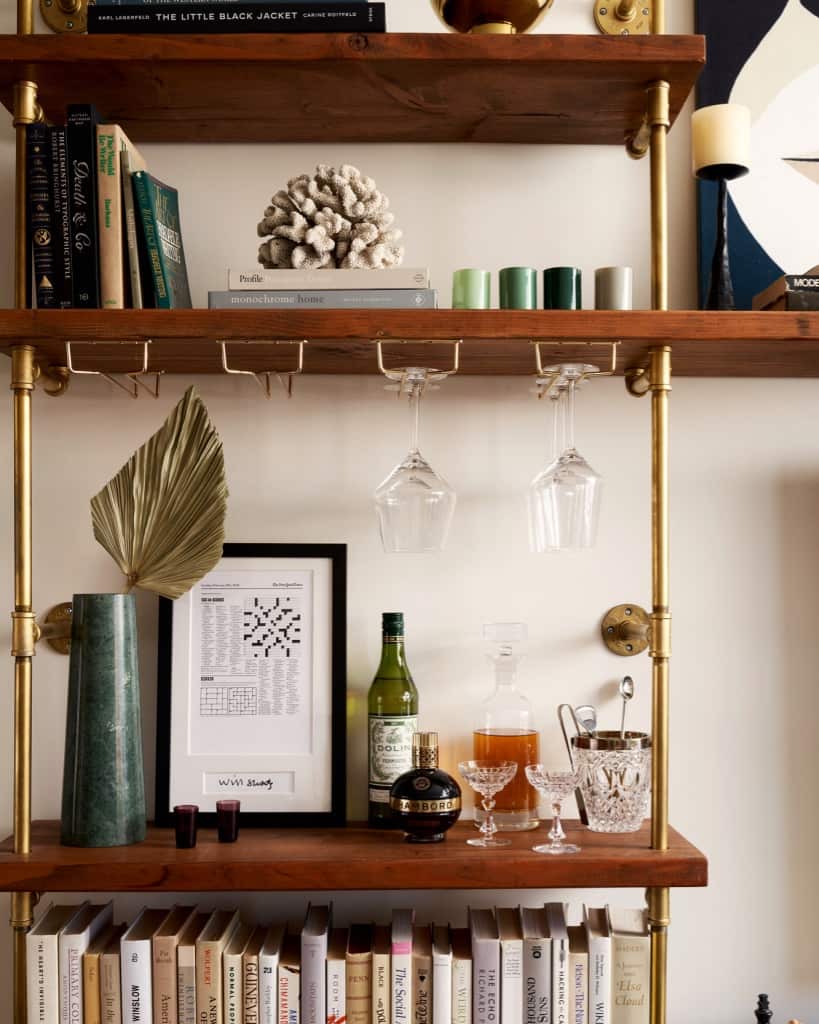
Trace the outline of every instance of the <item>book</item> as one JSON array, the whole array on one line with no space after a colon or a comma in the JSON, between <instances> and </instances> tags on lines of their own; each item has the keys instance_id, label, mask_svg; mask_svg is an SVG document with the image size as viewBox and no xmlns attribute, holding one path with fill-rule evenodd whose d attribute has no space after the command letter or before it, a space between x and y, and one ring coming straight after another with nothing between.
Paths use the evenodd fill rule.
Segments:
<instances>
[{"instance_id":1,"label":"book","mask_svg":"<svg viewBox=\"0 0 819 1024\"><path fill-rule=\"evenodd\" d=\"M392 1014L391 947L391 929L383 925L375 925L373 937L372 990L372 1024L391 1024Z\"/></svg>"},{"instance_id":2,"label":"book","mask_svg":"<svg viewBox=\"0 0 819 1024\"><path fill-rule=\"evenodd\" d=\"M819 291L819 265L809 268L803 275L782 275L760 292L755 295L752 300L752 310L761 310L775 308L776 303L792 293L802 291Z\"/></svg>"},{"instance_id":3,"label":"book","mask_svg":"<svg viewBox=\"0 0 819 1024\"><path fill-rule=\"evenodd\" d=\"M255 926L245 948L242 959L244 1013L243 1024L260 1024L260 996L259 955L268 930L263 926Z\"/></svg>"},{"instance_id":4,"label":"book","mask_svg":"<svg viewBox=\"0 0 819 1024\"><path fill-rule=\"evenodd\" d=\"M317 905L309 904L301 934L301 1024L326 1024L326 963L329 931L331 926L331 907L327 905Z\"/></svg>"},{"instance_id":5,"label":"book","mask_svg":"<svg viewBox=\"0 0 819 1024\"><path fill-rule=\"evenodd\" d=\"M124 229L125 222L122 181L122 156L124 152L128 154L128 171L145 170L145 160L118 124L101 124L96 127L97 147L97 178L100 284L100 306L105 309L110 308L123 309L126 305L126 283L127 241Z\"/></svg>"},{"instance_id":6,"label":"book","mask_svg":"<svg viewBox=\"0 0 819 1024\"><path fill-rule=\"evenodd\" d=\"M584 926L569 926L567 930L569 934L569 1024L590 1024L588 1012L588 945Z\"/></svg>"},{"instance_id":7,"label":"book","mask_svg":"<svg viewBox=\"0 0 819 1024\"><path fill-rule=\"evenodd\" d=\"M267 930L259 955L259 983L260 1019L259 1024L277 1024L279 999L278 981L279 961L285 930L283 925L274 925Z\"/></svg>"},{"instance_id":8,"label":"book","mask_svg":"<svg viewBox=\"0 0 819 1024\"><path fill-rule=\"evenodd\" d=\"M238 910L219 910L213 912L196 941L196 1004L197 1024L224 1024L223 1006L224 1002L222 966L222 957L225 949L239 926L239 917Z\"/></svg>"},{"instance_id":9,"label":"book","mask_svg":"<svg viewBox=\"0 0 819 1024\"><path fill-rule=\"evenodd\" d=\"M152 944L154 936L168 915L167 908L144 908L123 936L121 942L121 975L123 1024L153 1024L153 953Z\"/></svg>"},{"instance_id":10,"label":"book","mask_svg":"<svg viewBox=\"0 0 819 1024\"><path fill-rule=\"evenodd\" d=\"M431 1024L432 1006L432 934L429 926L413 926L412 951L411 999L413 1024Z\"/></svg>"},{"instance_id":11,"label":"book","mask_svg":"<svg viewBox=\"0 0 819 1024\"><path fill-rule=\"evenodd\" d=\"M348 937L347 928L333 928L329 934L326 964L326 1024L342 1024L346 1019L346 953Z\"/></svg>"},{"instance_id":12,"label":"book","mask_svg":"<svg viewBox=\"0 0 819 1024\"><path fill-rule=\"evenodd\" d=\"M355 923L350 926L346 952L346 994L345 1013L347 1024L371 1024L373 979L373 946L374 932L372 924Z\"/></svg>"},{"instance_id":13,"label":"book","mask_svg":"<svg viewBox=\"0 0 819 1024\"><path fill-rule=\"evenodd\" d=\"M612 1024L650 1024L650 941L646 910L615 907L608 907L611 939Z\"/></svg>"},{"instance_id":14,"label":"book","mask_svg":"<svg viewBox=\"0 0 819 1024\"><path fill-rule=\"evenodd\" d=\"M244 308L314 308L325 309L370 308L420 309L437 307L437 292L432 289L336 289L332 290L276 291L208 291L208 308L217 309Z\"/></svg>"},{"instance_id":15,"label":"book","mask_svg":"<svg viewBox=\"0 0 819 1024\"><path fill-rule=\"evenodd\" d=\"M325 3L279 3L272 5L242 0L227 4L207 2L170 4L166 3L152 4L141 3L109 6L89 5L87 23L88 34L125 33L310 33L314 32L381 33L386 31L385 4L381 2L352 4L344 0Z\"/></svg>"},{"instance_id":16,"label":"book","mask_svg":"<svg viewBox=\"0 0 819 1024\"><path fill-rule=\"evenodd\" d=\"M521 911L521 927L523 939L523 959L522 966L524 999L523 1012L523 1024L552 1024L552 956L551 941L545 908L531 908L523 907Z\"/></svg>"},{"instance_id":17,"label":"book","mask_svg":"<svg viewBox=\"0 0 819 1024\"><path fill-rule=\"evenodd\" d=\"M500 1009L500 947L498 930L493 912L489 909L479 909L469 908L469 917L473 963L473 1024L498 1024Z\"/></svg>"},{"instance_id":18,"label":"book","mask_svg":"<svg viewBox=\"0 0 819 1024\"><path fill-rule=\"evenodd\" d=\"M89 945L82 957L83 985L83 1011L82 1024L101 1024L102 1020L101 987L101 956L107 947L115 931L115 927L111 925L99 934Z\"/></svg>"},{"instance_id":19,"label":"book","mask_svg":"<svg viewBox=\"0 0 819 1024\"><path fill-rule=\"evenodd\" d=\"M181 231L177 190L142 170L136 170L131 173L136 205L140 216L141 235L150 264L153 286L154 305L158 308L192 308Z\"/></svg>"},{"instance_id":20,"label":"book","mask_svg":"<svg viewBox=\"0 0 819 1024\"><path fill-rule=\"evenodd\" d=\"M96 156L96 126L99 120L96 108L89 104L71 104L67 106L66 127L68 206L72 269L72 307L77 308L100 308L99 276L99 252Z\"/></svg>"},{"instance_id":21,"label":"book","mask_svg":"<svg viewBox=\"0 0 819 1024\"><path fill-rule=\"evenodd\" d=\"M205 912L197 912L188 922L180 935L176 950L177 956L177 1004L178 1024L196 1024L196 980L195 943L210 918Z\"/></svg>"},{"instance_id":22,"label":"book","mask_svg":"<svg viewBox=\"0 0 819 1024\"><path fill-rule=\"evenodd\" d=\"M301 956L301 938L299 934L287 932L284 937L279 960L278 985L278 1024L300 1024Z\"/></svg>"},{"instance_id":23,"label":"book","mask_svg":"<svg viewBox=\"0 0 819 1024\"><path fill-rule=\"evenodd\" d=\"M391 1003L392 1009L391 1020L392 1024L412 1024L412 987L411 983L414 910L407 908L400 908L392 910L391 932L390 936L391 946Z\"/></svg>"},{"instance_id":24,"label":"book","mask_svg":"<svg viewBox=\"0 0 819 1024\"><path fill-rule=\"evenodd\" d=\"M455 928L450 930L450 937L452 948L452 1024L471 1024L473 999L472 984L473 975L471 941L469 928Z\"/></svg>"},{"instance_id":25,"label":"book","mask_svg":"<svg viewBox=\"0 0 819 1024\"><path fill-rule=\"evenodd\" d=\"M799 288L788 290L763 308L767 311L815 311L819 309L819 291ZM819 287L819 277L809 279L802 278L796 280L815 280Z\"/></svg>"},{"instance_id":26,"label":"book","mask_svg":"<svg viewBox=\"0 0 819 1024\"><path fill-rule=\"evenodd\" d=\"M222 961L224 1006L224 1024L243 1024L244 1007L243 968L244 953L253 930L251 925L241 922L224 950Z\"/></svg>"},{"instance_id":27,"label":"book","mask_svg":"<svg viewBox=\"0 0 819 1024\"><path fill-rule=\"evenodd\" d=\"M68 194L68 172L66 138L65 126L49 126L52 169L52 187L54 244L55 250L55 283L59 308L70 308L72 304L72 268Z\"/></svg>"},{"instance_id":28,"label":"book","mask_svg":"<svg viewBox=\"0 0 819 1024\"><path fill-rule=\"evenodd\" d=\"M43 121L25 125L26 143L26 172L27 234L33 284L33 305L39 309L56 308L60 304L56 282L57 259L55 249L54 210L54 188L50 130Z\"/></svg>"},{"instance_id":29,"label":"book","mask_svg":"<svg viewBox=\"0 0 819 1024\"><path fill-rule=\"evenodd\" d=\"M451 940L448 926L433 926L432 939L432 1024L452 1024L452 989L453 981Z\"/></svg>"},{"instance_id":30,"label":"book","mask_svg":"<svg viewBox=\"0 0 819 1024\"><path fill-rule=\"evenodd\" d=\"M83 1005L83 990L82 955L100 932L109 927L112 922L112 902L105 904L85 904L66 926L60 934L58 942L60 985L60 1024L73 1024L82 1019Z\"/></svg>"},{"instance_id":31,"label":"book","mask_svg":"<svg viewBox=\"0 0 819 1024\"><path fill-rule=\"evenodd\" d=\"M196 908L192 906L177 905L171 909L154 934L152 941L152 991L154 1024L179 1024L177 992L178 978L177 951L180 938L190 921L196 917Z\"/></svg>"},{"instance_id":32,"label":"book","mask_svg":"<svg viewBox=\"0 0 819 1024\"><path fill-rule=\"evenodd\" d=\"M606 908L592 908L584 906L584 926L587 934L589 966L588 971L588 984L589 1018L592 1024L611 1024L611 999L612 993L611 970L611 937Z\"/></svg>"},{"instance_id":33,"label":"book","mask_svg":"<svg viewBox=\"0 0 819 1024\"><path fill-rule=\"evenodd\" d=\"M68 925L87 904L79 905L51 905L26 936L26 976L28 1019L29 1024L60 1024L60 990L59 937Z\"/></svg>"},{"instance_id":34,"label":"book","mask_svg":"<svg viewBox=\"0 0 819 1024\"><path fill-rule=\"evenodd\" d=\"M520 908L496 908L495 912L500 944L500 968L501 1020L523 1021L524 1013L522 960L523 962L523 939L520 912Z\"/></svg>"},{"instance_id":35,"label":"book","mask_svg":"<svg viewBox=\"0 0 819 1024\"><path fill-rule=\"evenodd\" d=\"M546 904L545 908L551 945L552 959L552 1024L569 1024L569 956L570 950L564 903L552 902Z\"/></svg>"},{"instance_id":36,"label":"book","mask_svg":"<svg viewBox=\"0 0 819 1024\"><path fill-rule=\"evenodd\" d=\"M123 220L123 228L125 240L127 271L127 300L128 308L140 309L152 304L153 287L149 260L145 246L140 244L140 221L136 207L131 172L130 154L127 149L120 153L120 190L122 198Z\"/></svg>"},{"instance_id":37,"label":"book","mask_svg":"<svg viewBox=\"0 0 819 1024\"><path fill-rule=\"evenodd\" d=\"M232 291L253 290L283 290L388 289L425 289L429 287L429 268L408 268L400 267L388 269L339 269L333 268L317 270L283 269L228 270L227 288Z\"/></svg>"},{"instance_id":38,"label":"book","mask_svg":"<svg viewBox=\"0 0 819 1024\"><path fill-rule=\"evenodd\" d=\"M121 987L121 938L127 930L127 925L119 924L114 927L107 945L100 958L100 988L102 1019L102 1024L122 1024Z\"/></svg>"}]
</instances>

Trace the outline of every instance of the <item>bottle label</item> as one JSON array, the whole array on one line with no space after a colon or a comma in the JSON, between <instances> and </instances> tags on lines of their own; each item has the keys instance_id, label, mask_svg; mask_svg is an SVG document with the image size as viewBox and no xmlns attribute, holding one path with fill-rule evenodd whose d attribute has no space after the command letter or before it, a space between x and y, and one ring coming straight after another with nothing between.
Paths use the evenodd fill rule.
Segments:
<instances>
[{"instance_id":1,"label":"bottle label","mask_svg":"<svg viewBox=\"0 0 819 1024\"><path fill-rule=\"evenodd\" d=\"M371 801L388 803L389 799L388 791L393 782L402 774L412 769L412 737L417 730L418 716L395 716L385 717L369 715L369 788Z\"/></svg>"},{"instance_id":2,"label":"bottle label","mask_svg":"<svg viewBox=\"0 0 819 1024\"><path fill-rule=\"evenodd\" d=\"M403 798L391 798L390 803L391 808L396 811L406 813L435 815L455 811L461 811L461 799L457 796L452 797L426 800L419 799L415 800Z\"/></svg>"}]
</instances>

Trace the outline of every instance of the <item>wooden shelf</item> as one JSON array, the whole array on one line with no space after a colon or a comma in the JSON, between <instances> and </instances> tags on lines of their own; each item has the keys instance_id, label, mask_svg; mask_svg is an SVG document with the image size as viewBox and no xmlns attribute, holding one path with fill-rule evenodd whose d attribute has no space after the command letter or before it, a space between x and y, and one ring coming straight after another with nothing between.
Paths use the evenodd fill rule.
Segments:
<instances>
[{"instance_id":1,"label":"wooden shelf","mask_svg":"<svg viewBox=\"0 0 819 1024\"><path fill-rule=\"evenodd\" d=\"M67 102L94 102L105 119L120 123L137 142L476 142L620 144L639 127L645 110L645 87L657 79L669 81L672 122L705 64L705 37L676 35L615 38L586 35L462 36L443 32L438 34L161 36L157 35L89 36L0 36L0 100L11 111L13 82L23 79L37 81L46 115L59 122Z\"/></svg>"},{"instance_id":2,"label":"wooden shelf","mask_svg":"<svg viewBox=\"0 0 819 1024\"><path fill-rule=\"evenodd\" d=\"M575 822L565 822L570 839L582 846L580 854L554 859L531 852L534 841L545 841L544 832L512 835L512 846L491 852L466 846L465 839L476 834L472 822L459 822L444 843L418 847L405 842L400 833L375 831L357 824L338 829L242 830L237 844L218 844L214 830L202 831L194 850L176 850L173 830L150 828L147 841L133 846L103 849L82 849L59 846L59 822L33 823L33 852L26 856L13 855L9 839L0 848L0 891L75 892L93 891L326 890L562 888L591 887L706 886L708 863L702 854L672 829L669 850L661 853L650 850L648 826L630 835L604 835L590 832Z\"/></svg>"},{"instance_id":3,"label":"wooden shelf","mask_svg":"<svg viewBox=\"0 0 819 1024\"><path fill-rule=\"evenodd\" d=\"M6 311L0 312L0 352L22 342L36 345L45 364L65 364L65 340L70 340L76 368L124 372L141 366L141 352L118 342L151 338L149 368L186 374L222 372L219 339L236 342L228 348L230 364L243 369L289 369L295 364L295 354L289 346L242 345L241 341L305 338L304 371L321 374L375 374L377 370L373 339L406 340L410 344L384 346L387 365L449 365L452 355L445 345L430 347L412 341L461 338L461 370L462 374L533 375L535 365L532 338L542 339L543 363L579 358L606 367L612 339L619 339L618 368L646 366L651 345L672 344L674 375L720 377L819 377L819 313L754 312L726 313L689 311L673 312L393 310L304 311L210 310L150 311Z\"/></svg>"}]
</instances>

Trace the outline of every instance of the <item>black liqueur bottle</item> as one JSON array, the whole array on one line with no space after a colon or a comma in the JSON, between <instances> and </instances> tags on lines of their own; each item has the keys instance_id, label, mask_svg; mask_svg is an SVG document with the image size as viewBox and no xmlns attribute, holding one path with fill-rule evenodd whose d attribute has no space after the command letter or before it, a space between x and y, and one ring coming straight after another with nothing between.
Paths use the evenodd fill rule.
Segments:
<instances>
[{"instance_id":1,"label":"black liqueur bottle","mask_svg":"<svg viewBox=\"0 0 819 1024\"><path fill-rule=\"evenodd\" d=\"M390 805L394 824L407 833L406 841L423 843L443 841L445 832L454 825L461 813L461 791L457 782L447 773L438 767L438 737L436 732L414 733L413 740L413 768L400 776L393 784L390 791Z\"/></svg>"}]
</instances>

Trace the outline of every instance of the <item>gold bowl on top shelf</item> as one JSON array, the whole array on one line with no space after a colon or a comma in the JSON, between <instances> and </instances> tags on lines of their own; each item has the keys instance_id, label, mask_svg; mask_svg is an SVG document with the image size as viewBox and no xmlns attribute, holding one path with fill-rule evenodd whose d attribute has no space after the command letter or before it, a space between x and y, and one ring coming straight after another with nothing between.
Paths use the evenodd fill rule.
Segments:
<instances>
[{"instance_id":1,"label":"gold bowl on top shelf","mask_svg":"<svg viewBox=\"0 0 819 1024\"><path fill-rule=\"evenodd\" d=\"M526 32L533 28L552 5L553 0L431 0L433 8L440 19L450 30L462 33L501 34L513 34Z\"/></svg>"}]
</instances>

